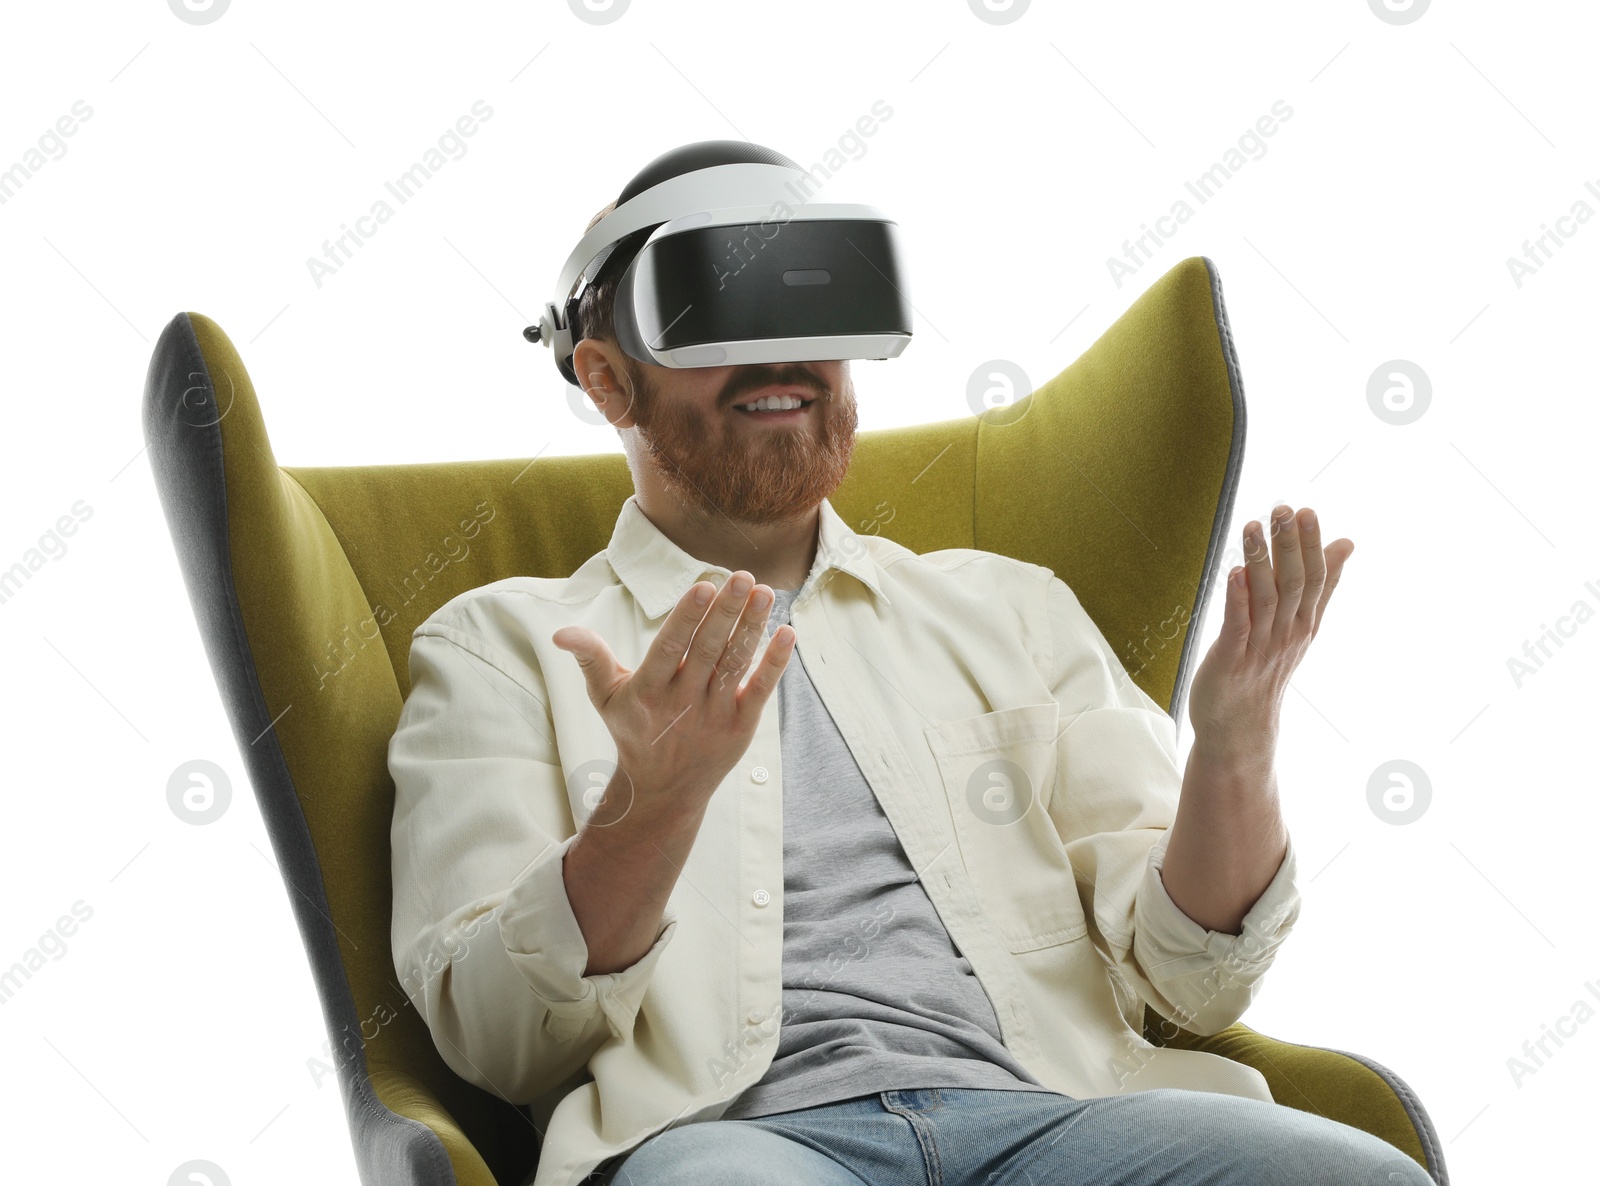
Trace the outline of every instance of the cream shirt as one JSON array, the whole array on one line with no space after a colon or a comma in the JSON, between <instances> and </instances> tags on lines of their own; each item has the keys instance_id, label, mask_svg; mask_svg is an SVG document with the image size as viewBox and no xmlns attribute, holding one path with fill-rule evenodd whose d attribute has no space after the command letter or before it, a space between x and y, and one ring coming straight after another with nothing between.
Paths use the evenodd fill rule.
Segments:
<instances>
[{"instance_id":1,"label":"cream shirt","mask_svg":"<svg viewBox=\"0 0 1600 1186\"><path fill-rule=\"evenodd\" d=\"M511 577L456 596L413 632L411 686L387 754L397 793L392 825L393 963L445 1062L473 1085L525 1106L544 1136L534 1186L571 1186L601 1161L672 1125L713 1120L767 1069L777 1045L783 949L782 765L776 705L769 699L749 748L713 794L649 951L624 971L583 976L589 953L565 893L561 859L613 773L616 751L575 658L550 642L556 629L577 623L598 632L625 667L637 668L666 615L696 580L725 581L731 570L697 561L661 533L629 496L607 547L566 579ZM1202 928L1173 904L1158 874L1182 786L1175 721L1136 685L1068 585L1046 568L975 549L917 554L881 535L854 533L825 499L814 563L790 614L812 683L840 730L947 929L993 1002L1007 1049L1046 1086L1079 1099L1168 1086L1272 1099L1258 1071L1214 1054L1154 1047L1142 1037L1144 1003L1195 1033L1213 1034L1240 1018L1300 911L1294 844L1235 936Z\"/></svg>"}]
</instances>

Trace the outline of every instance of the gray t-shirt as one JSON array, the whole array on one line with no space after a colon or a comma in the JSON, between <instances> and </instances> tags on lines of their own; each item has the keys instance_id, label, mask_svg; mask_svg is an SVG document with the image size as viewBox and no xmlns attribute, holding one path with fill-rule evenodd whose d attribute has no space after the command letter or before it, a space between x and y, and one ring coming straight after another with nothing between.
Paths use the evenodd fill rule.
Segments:
<instances>
[{"instance_id":1,"label":"gray t-shirt","mask_svg":"<svg viewBox=\"0 0 1600 1186\"><path fill-rule=\"evenodd\" d=\"M1047 1090L1003 1046L996 1012L970 963L955 946L864 776L804 669L804 638L799 638L777 689L783 781L784 903L783 1004L777 1051L763 1078L736 1097L721 1118L738 1119L815 1106L884 1090L933 1087ZM798 590L776 590L766 633L785 623Z\"/></svg>"}]
</instances>

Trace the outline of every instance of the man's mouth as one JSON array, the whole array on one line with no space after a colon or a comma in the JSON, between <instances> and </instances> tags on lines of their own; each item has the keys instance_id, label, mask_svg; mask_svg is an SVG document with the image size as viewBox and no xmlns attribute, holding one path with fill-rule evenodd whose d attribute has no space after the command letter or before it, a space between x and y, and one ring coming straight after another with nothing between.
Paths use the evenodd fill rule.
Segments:
<instances>
[{"instance_id":1,"label":"man's mouth","mask_svg":"<svg viewBox=\"0 0 1600 1186\"><path fill-rule=\"evenodd\" d=\"M781 390L765 389L754 398L734 404L734 409L747 415L778 420L799 418L817 397L811 393L802 394L796 389Z\"/></svg>"}]
</instances>

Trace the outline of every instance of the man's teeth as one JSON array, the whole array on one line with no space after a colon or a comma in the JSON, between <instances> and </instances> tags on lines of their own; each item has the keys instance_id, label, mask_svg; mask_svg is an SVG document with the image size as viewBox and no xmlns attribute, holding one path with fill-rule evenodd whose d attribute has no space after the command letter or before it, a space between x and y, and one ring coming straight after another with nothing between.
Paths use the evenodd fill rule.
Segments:
<instances>
[{"instance_id":1,"label":"man's teeth","mask_svg":"<svg viewBox=\"0 0 1600 1186\"><path fill-rule=\"evenodd\" d=\"M804 401L796 397L780 396L762 398L752 403L737 405L742 410L789 410L803 406Z\"/></svg>"}]
</instances>

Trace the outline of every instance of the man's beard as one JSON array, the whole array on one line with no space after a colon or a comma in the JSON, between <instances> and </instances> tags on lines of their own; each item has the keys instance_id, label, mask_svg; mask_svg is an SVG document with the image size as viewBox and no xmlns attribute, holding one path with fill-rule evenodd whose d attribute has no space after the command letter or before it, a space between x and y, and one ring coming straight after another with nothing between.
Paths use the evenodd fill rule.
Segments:
<instances>
[{"instance_id":1,"label":"man's beard","mask_svg":"<svg viewBox=\"0 0 1600 1186\"><path fill-rule=\"evenodd\" d=\"M773 372L810 388L818 397L801 424L776 426L740 425L733 418L747 415L724 403L709 417L686 402L663 397L629 359L634 395L631 408L642 441L664 481L684 503L709 521L731 519L752 524L769 524L795 520L811 511L838 488L848 471L855 443L858 418L852 389L837 391L818 384L809 373L789 371L785 364L774 364Z\"/></svg>"}]
</instances>

